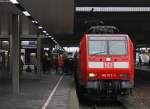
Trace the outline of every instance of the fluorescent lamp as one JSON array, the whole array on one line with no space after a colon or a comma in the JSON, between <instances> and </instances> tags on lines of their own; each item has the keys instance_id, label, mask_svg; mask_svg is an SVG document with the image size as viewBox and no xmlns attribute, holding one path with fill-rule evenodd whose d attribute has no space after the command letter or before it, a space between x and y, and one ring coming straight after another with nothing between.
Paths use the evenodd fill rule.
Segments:
<instances>
[{"instance_id":1,"label":"fluorescent lamp","mask_svg":"<svg viewBox=\"0 0 150 109\"><path fill-rule=\"evenodd\" d=\"M90 11L95 12L150 12L150 7L76 7L76 12L92 12Z\"/></svg>"},{"instance_id":2,"label":"fluorescent lamp","mask_svg":"<svg viewBox=\"0 0 150 109\"><path fill-rule=\"evenodd\" d=\"M53 40L55 38L50 38Z\"/></svg>"},{"instance_id":3,"label":"fluorescent lamp","mask_svg":"<svg viewBox=\"0 0 150 109\"><path fill-rule=\"evenodd\" d=\"M45 48L43 49L48 51L49 49L50 48Z\"/></svg>"},{"instance_id":4,"label":"fluorescent lamp","mask_svg":"<svg viewBox=\"0 0 150 109\"><path fill-rule=\"evenodd\" d=\"M44 28L42 26L38 26L39 30L40 29Z\"/></svg>"},{"instance_id":5,"label":"fluorescent lamp","mask_svg":"<svg viewBox=\"0 0 150 109\"><path fill-rule=\"evenodd\" d=\"M25 11L21 12L26 16L31 16L29 12Z\"/></svg>"},{"instance_id":6,"label":"fluorescent lamp","mask_svg":"<svg viewBox=\"0 0 150 109\"><path fill-rule=\"evenodd\" d=\"M20 3L16 0L8 0L13 4L18 4Z\"/></svg>"},{"instance_id":7,"label":"fluorescent lamp","mask_svg":"<svg viewBox=\"0 0 150 109\"><path fill-rule=\"evenodd\" d=\"M34 23L38 24L38 22L34 20L32 20L32 23Z\"/></svg>"},{"instance_id":8,"label":"fluorescent lamp","mask_svg":"<svg viewBox=\"0 0 150 109\"><path fill-rule=\"evenodd\" d=\"M36 22L35 20L34 23L38 24L37 20Z\"/></svg>"},{"instance_id":9,"label":"fluorescent lamp","mask_svg":"<svg viewBox=\"0 0 150 109\"><path fill-rule=\"evenodd\" d=\"M46 33L48 33L44 30L41 32Z\"/></svg>"},{"instance_id":10,"label":"fluorescent lamp","mask_svg":"<svg viewBox=\"0 0 150 109\"><path fill-rule=\"evenodd\" d=\"M53 36L49 36L47 37L51 37Z\"/></svg>"},{"instance_id":11,"label":"fluorescent lamp","mask_svg":"<svg viewBox=\"0 0 150 109\"><path fill-rule=\"evenodd\" d=\"M1 41L4 43L8 43L8 41Z\"/></svg>"},{"instance_id":12,"label":"fluorescent lamp","mask_svg":"<svg viewBox=\"0 0 150 109\"><path fill-rule=\"evenodd\" d=\"M46 33L47 37L49 34L50 33Z\"/></svg>"}]
</instances>

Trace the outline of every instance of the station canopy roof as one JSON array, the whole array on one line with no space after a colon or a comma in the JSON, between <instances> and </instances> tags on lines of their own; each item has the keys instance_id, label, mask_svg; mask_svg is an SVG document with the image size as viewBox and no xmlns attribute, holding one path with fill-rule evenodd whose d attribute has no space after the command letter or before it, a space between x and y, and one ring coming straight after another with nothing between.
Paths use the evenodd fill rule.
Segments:
<instances>
[{"instance_id":1,"label":"station canopy roof","mask_svg":"<svg viewBox=\"0 0 150 109\"><path fill-rule=\"evenodd\" d=\"M150 36L149 38L150 30L150 1L148 0L94 0L65 0L61 1L59 0L31 0L18 0L19 3L31 14L33 18L37 19L42 26L59 42L61 46L78 46L81 38L85 30L85 22L91 20L96 20L103 21L105 25L114 26L115 26L123 33L129 34L135 44L149 44L150 42ZM6 0L0 0L0 10L4 12L4 11L14 13L18 12L18 11L14 6L10 6L10 4L9 3L1 4ZM84 10L90 10L85 12Z\"/></svg>"}]
</instances>

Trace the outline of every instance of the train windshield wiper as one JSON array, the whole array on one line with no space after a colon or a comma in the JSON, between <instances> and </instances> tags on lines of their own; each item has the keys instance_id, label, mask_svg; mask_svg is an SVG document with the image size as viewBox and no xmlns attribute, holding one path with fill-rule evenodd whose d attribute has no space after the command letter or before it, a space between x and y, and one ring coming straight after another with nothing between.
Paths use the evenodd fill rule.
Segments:
<instances>
[{"instance_id":1,"label":"train windshield wiper","mask_svg":"<svg viewBox=\"0 0 150 109\"><path fill-rule=\"evenodd\" d=\"M97 52L90 55L96 55L101 54L106 52L104 51L99 51L101 52Z\"/></svg>"}]
</instances>

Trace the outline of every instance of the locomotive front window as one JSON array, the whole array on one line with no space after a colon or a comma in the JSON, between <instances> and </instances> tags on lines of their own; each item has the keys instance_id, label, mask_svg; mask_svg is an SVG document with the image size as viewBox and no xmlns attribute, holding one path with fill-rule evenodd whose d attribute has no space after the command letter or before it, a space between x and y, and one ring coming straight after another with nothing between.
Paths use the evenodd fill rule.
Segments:
<instances>
[{"instance_id":1,"label":"locomotive front window","mask_svg":"<svg viewBox=\"0 0 150 109\"><path fill-rule=\"evenodd\" d=\"M93 40L89 41L89 54L92 55L106 55L107 53L107 41L91 41Z\"/></svg>"},{"instance_id":2,"label":"locomotive front window","mask_svg":"<svg viewBox=\"0 0 150 109\"><path fill-rule=\"evenodd\" d=\"M126 43L125 41L109 41L109 55L126 55L127 54L127 50Z\"/></svg>"},{"instance_id":3,"label":"locomotive front window","mask_svg":"<svg viewBox=\"0 0 150 109\"><path fill-rule=\"evenodd\" d=\"M89 37L89 55L127 55L128 50L127 47L127 41L125 37L91 37L93 36Z\"/></svg>"}]
</instances>

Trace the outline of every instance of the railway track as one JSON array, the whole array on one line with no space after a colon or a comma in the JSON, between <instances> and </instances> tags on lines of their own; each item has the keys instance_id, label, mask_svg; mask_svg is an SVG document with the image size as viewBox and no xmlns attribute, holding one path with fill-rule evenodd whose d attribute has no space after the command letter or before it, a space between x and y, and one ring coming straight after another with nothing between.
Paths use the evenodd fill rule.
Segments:
<instances>
[{"instance_id":1,"label":"railway track","mask_svg":"<svg viewBox=\"0 0 150 109\"><path fill-rule=\"evenodd\" d=\"M89 101L91 102L84 101L84 103L80 103L80 109L133 109L135 108L130 108L130 105L128 105L128 102L123 103L125 102L123 101L118 100L114 101L111 100L107 101L109 100L105 101L106 100L102 101L95 101L97 102L91 101L93 102Z\"/></svg>"},{"instance_id":2,"label":"railway track","mask_svg":"<svg viewBox=\"0 0 150 109\"><path fill-rule=\"evenodd\" d=\"M133 96L129 96L128 98L118 98L118 100L116 101L107 101L109 102L105 101L101 102L102 101L95 102L97 103L93 102L91 104L91 100L90 102L85 98L83 99L84 103L80 103L80 108L78 109L150 109L150 100L149 98L150 94L148 93L150 90L150 81L149 81L150 79L149 72L147 72L135 71L137 72L135 76L135 87L134 91Z\"/></svg>"}]
</instances>

